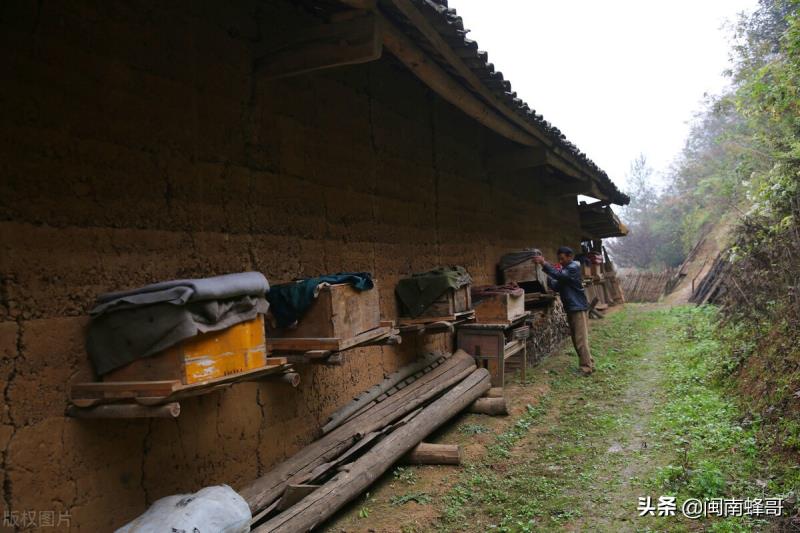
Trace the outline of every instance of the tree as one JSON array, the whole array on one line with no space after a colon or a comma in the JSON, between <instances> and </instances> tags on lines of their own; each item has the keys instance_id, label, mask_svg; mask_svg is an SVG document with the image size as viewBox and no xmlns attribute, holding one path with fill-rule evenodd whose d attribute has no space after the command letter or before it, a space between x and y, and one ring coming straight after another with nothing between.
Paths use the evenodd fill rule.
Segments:
<instances>
[{"instance_id":1,"label":"tree","mask_svg":"<svg viewBox=\"0 0 800 533\"><path fill-rule=\"evenodd\" d=\"M653 169L648 163L644 155L640 154L631 164L627 180L631 200L630 204L621 210L621 215L629 229L629 234L625 238L615 240L609 247L616 260L620 266L632 266L645 269L656 267L658 246L658 239L654 232L653 223L659 202L659 194L653 183Z\"/></svg>"}]
</instances>

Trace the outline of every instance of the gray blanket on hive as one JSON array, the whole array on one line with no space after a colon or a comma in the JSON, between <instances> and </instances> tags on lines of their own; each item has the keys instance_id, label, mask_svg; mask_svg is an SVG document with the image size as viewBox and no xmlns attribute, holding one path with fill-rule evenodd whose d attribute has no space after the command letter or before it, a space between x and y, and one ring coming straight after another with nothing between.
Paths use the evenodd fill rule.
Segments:
<instances>
[{"instance_id":1,"label":"gray blanket on hive","mask_svg":"<svg viewBox=\"0 0 800 533\"><path fill-rule=\"evenodd\" d=\"M537 256L541 256L542 252L536 248L530 248L523 250L509 253L502 256L498 265L500 270L505 270L533 258Z\"/></svg>"},{"instance_id":2,"label":"gray blanket on hive","mask_svg":"<svg viewBox=\"0 0 800 533\"><path fill-rule=\"evenodd\" d=\"M239 323L256 318L257 314L267 313L268 305L265 295L269 288L266 278L259 272L247 272L200 279L179 280L157 283L131 290L103 294L97 297L95 306L90 312L91 317L86 346L98 374L103 375L136 359L152 355L200 333L222 330Z\"/></svg>"}]
</instances>

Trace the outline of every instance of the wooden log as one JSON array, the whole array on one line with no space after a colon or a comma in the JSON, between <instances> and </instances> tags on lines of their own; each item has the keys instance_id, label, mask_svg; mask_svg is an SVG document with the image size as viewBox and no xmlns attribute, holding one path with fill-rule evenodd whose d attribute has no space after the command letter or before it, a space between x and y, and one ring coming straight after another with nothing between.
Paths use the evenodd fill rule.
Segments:
<instances>
[{"instance_id":1,"label":"wooden log","mask_svg":"<svg viewBox=\"0 0 800 533\"><path fill-rule=\"evenodd\" d=\"M465 352L458 351L431 371L423 375L407 386L354 417L277 466L239 491L254 515L280 497L288 484L301 484L307 481L315 468L333 460L355 444L360 437L382 428L400 419L464 379L464 375L475 368L474 358Z\"/></svg>"},{"instance_id":2,"label":"wooden log","mask_svg":"<svg viewBox=\"0 0 800 533\"><path fill-rule=\"evenodd\" d=\"M180 414L181 409L179 402L173 402L162 405L149 406L132 403L103 404L88 408L80 408L73 405L69 406L67 410L67 416L78 418L100 418L104 419L125 418L177 418Z\"/></svg>"},{"instance_id":3,"label":"wooden log","mask_svg":"<svg viewBox=\"0 0 800 533\"><path fill-rule=\"evenodd\" d=\"M474 403L469 406L469 412L473 413L490 415L494 416L499 415L507 415L508 413L506 402L504 397L494 398L487 398L486 397L477 399Z\"/></svg>"},{"instance_id":4,"label":"wooden log","mask_svg":"<svg viewBox=\"0 0 800 533\"><path fill-rule=\"evenodd\" d=\"M401 381L421 371L432 364L436 361L443 361L443 356L438 354L429 354L420 360L405 366L386 377L383 381L372 387L341 408L331 415L327 423L323 426L322 430L323 434L328 433L334 429L358 411Z\"/></svg>"},{"instance_id":5,"label":"wooden log","mask_svg":"<svg viewBox=\"0 0 800 533\"><path fill-rule=\"evenodd\" d=\"M270 375L265 378L266 380L278 382L288 384L295 388L299 386L301 379L299 373L293 372L286 372L286 373Z\"/></svg>"},{"instance_id":6,"label":"wooden log","mask_svg":"<svg viewBox=\"0 0 800 533\"><path fill-rule=\"evenodd\" d=\"M404 461L408 464L445 465L458 465L462 463L461 446L452 444L435 444L422 442L415 447L404 457Z\"/></svg>"},{"instance_id":7,"label":"wooden log","mask_svg":"<svg viewBox=\"0 0 800 533\"><path fill-rule=\"evenodd\" d=\"M503 398L504 396L504 389L501 387L493 387L488 390L484 396L484 397L489 398Z\"/></svg>"},{"instance_id":8,"label":"wooden log","mask_svg":"<svg viewBox=\"0 0 800 533\"><path fill-rule=\"evenodd\" d=\"M469 405L490 387L490 377L487 370L481 368L474 371L440 398L424 408L412 419L376 444L374 448L341 471L336 476L286 511L274 517L253 531L259 532L292 533L309 530L320 524L348 502L356 497L421 440Z\"/></svg>"},{"instance_id":9,"label":"wooden log","mask_svg":"<svg viewBox=\"0 0 800 533\"><path fill-rule=\"evenodd\" d=\"M300 485L288 485L285 490L283 495L279 501L276 508L280 511L286 510L315 490L320 486L316 485L298 484Z\"/></svg>"}]
</instances>

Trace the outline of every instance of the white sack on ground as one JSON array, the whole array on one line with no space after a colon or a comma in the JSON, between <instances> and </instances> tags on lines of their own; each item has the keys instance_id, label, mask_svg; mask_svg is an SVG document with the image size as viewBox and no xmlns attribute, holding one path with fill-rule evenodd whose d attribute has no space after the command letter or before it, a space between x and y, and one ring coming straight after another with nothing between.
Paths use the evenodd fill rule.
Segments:
<instances>
[{"instance_id":1,"label":"white sack on ground","mask_svg":"<svg viewBox=\"0 0 800 533\"><path fill-rule=\"evenodd\" d=\"M205 487L194 494L173 495L162 498L153 503L146 512L131 522L118 529L115 533L162 533L166 531L173 531L191 533L248 533L251 516L248 505L240 495L227 485Z\"/></svg>"}]
</instances>

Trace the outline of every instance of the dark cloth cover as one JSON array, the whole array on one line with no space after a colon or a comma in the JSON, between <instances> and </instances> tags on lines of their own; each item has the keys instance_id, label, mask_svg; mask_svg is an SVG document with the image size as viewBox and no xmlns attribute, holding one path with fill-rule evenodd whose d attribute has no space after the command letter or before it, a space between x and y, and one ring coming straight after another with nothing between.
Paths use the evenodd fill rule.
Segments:
<instances>
[{"instance_id":1,"label":"dark cloth cover","mask_svg":"<svg viewBox=\"0 0 800 533\"><path fill-rule=\"evenodd\" d=\"M398 282L395 291L407 316L416 317L422 314L424 310L440 297L449 289L457 289L472 282L468 272L462 266L451 266L449 267L440 267L427 272L413 274L410 278L402 279Z\"/></svg>"},{"instance_id":2,"label":"dark cloth cover","mask_svg":"<svg viewBox=\"0 0 800 533\"><path fill-rule=\"evenodd\" d=\"M265 314L269 306L264 296L270 287L262 273L248 272L201 279L178 280L158 283L131 290L103 294L97 297L95 307L90 311L91 319L88 330L86 348L98 374L102 375L133 361L159 352L195 335L212 331L219 331L245 321L255 319L258 313Z\"/></svg>"},{"instance_id":3,"label":"dark cloth cover","mask_svg":"<svg viewBox=\"0 0 800 533\"><path fill-rule=\"evenodd\" d=\"M582 283L581 266L577 261L572 261L570 264L559 269L547 263L543 264L543 270L550 278L548 281L551 288L559 293L566 312L583 311L588 310L588 303Z\"/></svg>"},{"instance_id":4,"label":"dark cloth cover","mask_svg":"<svg viewBox=\"0 0 800 533\"><path fill-rule=\"evenodd\" d=\"M373 289L374 285L371 274L367 272L357 273L340 273L310 278L273 286L267 295L271 308L271 313L275 317L278 327L284 328L293 325L303 316L318 294L318 287L322 284L340 284L344 283L351 284L355 289L360 291Z\"/></svg>"},{"instance_id":5,"label":"dark cloth cover","mask_svg":"<svg viewBox=\"0 0 800 533\"><path fill-rule=\"evenodd\" d=\"M175 305L183 305L191 301L223 300L244 296L262 296L269 291L269 285L265 276L259 272L245 272L198 279L188 279L160 282L129 290L106 293L97 296L95 306L89 313L94 316L107 312L157 303L169 303Z\"/></svg>"},{"instance_id":6,"label":"dark cloth cover","mask_svg":"<svg viewBox=\"0 0 800 533\"><path fill-rule=\"evenodd\" d=\"M515 281L504 285L491 285L471 287L471 294L473 302L479 301L494 295L501 294L511 294L517 296L522 296L525 292Z\"/></svg>"},{"instance_id":7,"label":"dark cloth cover","mask_svg":"<svg viewBox=\"0 0 800 533\"><path fill-rule=\"evenodd\" d=\"M512 267L542 254L541 250L534 248L533 248L523 250L506 254L502 256L498 265L499 269L502 270Z\"/></svg>"}]
</instances>

